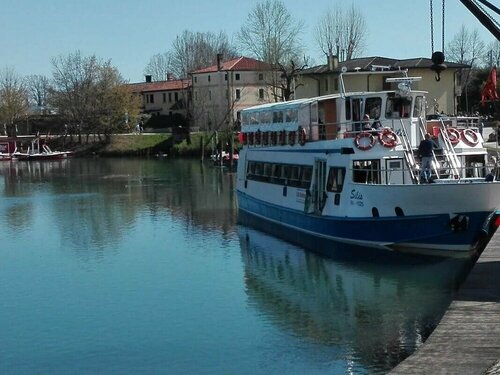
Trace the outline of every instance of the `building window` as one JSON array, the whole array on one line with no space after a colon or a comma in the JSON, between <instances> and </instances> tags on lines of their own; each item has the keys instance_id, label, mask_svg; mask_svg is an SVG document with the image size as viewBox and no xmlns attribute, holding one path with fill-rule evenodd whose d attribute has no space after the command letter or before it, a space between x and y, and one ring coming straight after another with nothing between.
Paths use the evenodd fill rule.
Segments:
<instances>
[{"instance_id":1,"label":"building window","mask_svg":"<svg viewBox=\"0 0 500 375\"><path fill-rule=\"evenodd\" d=\"M154 94L150 94L150 103L153 104L154 102Z\"/></svg>"},{"instance_id":2,"label":"building window","mask_svg":"<svg viewBox=\"0 0 500 375\"><path fill-rule=\"evenodd\" d=\"M337 93L339 90L339 82L338 78L335 78L334 81L334 89Z\"/></svg>"},{"instance_id":3,"label":"building window","mask_svg":"<svg viewBox=\"0 0 500 375\"><path fill-rule=\"evenodd\" d=\"M194 82L197 83L197 77L194 77Z\"/></svg>"},{"instance_id":4,"label":"building window","mask_svg":"<svg viewBox=\"0 0 500 375\"><path fill-rule=\"evenodd\" d=\"M260 88L259 91L259 99L262 99L260 100L264 99L264 89Z\"/></svg>"},{"instance_id":5,"label":"building window","mask_svg":"<svg viewBox=\"0 0 500 375\"><path fill-rule=\"evenodd\" d=\"M168 95L168 100L171 104L172 100L172 93L169 92Z\"/></svg>"},{"instance_id":6,"label":"building window","mask_svg":"<svg viewBox=\"0 0 500 375\"><path fill-rule=\"evenodd\" d=\"M328 92L329 88L329 83L328 79L329 78L325 79L325 92Z\"/></svg>"},{"instance_id":7,"label":"building window","mask_svg":"<svg viewBox=\"0 0 500 375\"><path fill-rule=\"evenodd\" d=\"M194 94L196 94L194 96L196 101L197 99L198 101L198 93L196 90Z\"/></svg>"},{"instance_id":8,"label":"building window","mask_svg":"<svg viewBox=\"0 0 500 375\"><path fill-rule=\"evenodd\" d=\"M229 93L227 89L226 88L225 95L226 99L229 99Z\"/></svg>"},{"instance_id":9,"label":"building window","mask_svg":"<svg viewBox=\"0 0 500 375\"><path fill-rule=\"evenodd\" d=\"M227 73L225 73L224 78L225 81L227 81L227 77L228 77Z\"/></svg>"},{"instance_id":10,"label":"building window","mask_svg":"<svg viewBox=\"0 0 500 375\"><path fill-rule=\"evenodd\" d=\"M166 103L166 93L163 93L163 103Z\"/></svg>"},{"instance_id":11,"label":"building window","mask_svg":"<svg viewBox=\"0 0 500 375\"><path fill-rule=\"evenodd\" d=\"M212 99L211 90L209 90L208 93L208 100L211 101Z\"/></svg>"},{"instance_id":12,"label":"building window","mask_svg":"<svg viewBox=\"0 0 500 375\"><path fill-rule=\"evenodd\" d=\"M145 95L146 101L146 103L149 103L149 95Z\"/></svg>"},{"instance_id":13,"label":"building window","mask_svg":"<svg viewBox=\"0 0 500 375\"><path fill-rule=\"evenodd\" d=\"M263 73L259 73L258 78L261 82L264 78L264 77Z\"/></svg>"},{"instance_id":14,"label":"building window","mask_svg":"<svg viewBox=\"0 0 500 375\"><path fill-rule=\"evenodd\" d=\"M236 89L235 94L236 101L237 100L241 99L240 98L240 93L241 95L240 89Z\"/></svg>"},{"instance_id":15,"label":"building window","mask_svg":"<svg viewBox=\"0 0 500 375\"><path fill-rule=\"evenodd\" d=\"M179 101L178 100L178 92L175 92L174 95L175 102Z\"/></svg>"},{"instance_id":16,"label":"building window","mask_svg":"<svg viewBox=\"0 0 500 375\"><path fill-rule=\"evenodd\" d=\"M211 77L212 76L208 75L208 82L211 82Z\"/></svg>"},{"instance_id":17,"label":"building window","mask_svg":"<svg viewBox=\"0 0 500 375\"><path fill-rule=\"evenodd\" d=\"M235 80L238 80L236 81L240 80L240 75L241 74L237 73L235 75Z\"/></svg>"}]
</instances>

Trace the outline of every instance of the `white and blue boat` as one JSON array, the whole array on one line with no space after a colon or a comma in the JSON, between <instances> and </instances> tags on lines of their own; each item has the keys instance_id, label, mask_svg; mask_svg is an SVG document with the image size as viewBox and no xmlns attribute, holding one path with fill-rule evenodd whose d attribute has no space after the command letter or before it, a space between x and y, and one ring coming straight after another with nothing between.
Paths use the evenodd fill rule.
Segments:
<instances>
[{"instance_id":1,"label":"white and blue boat","mask_svg":"<svg viewBox=\"0 0 500 375\"><path fill-rule=\"evenodd\" d=\"M239 159L237 175L237 192L240 215L245 223L256 223L286 239L310 247L318 240L406 252L450 256L473 255L487 243L500 223L500 181L498 162L484 147L479 118L440 118L436 120L426 120L426 92L411 90L411 84L420 77L409 77L403 72L402 77L386 78L397 89L373 92L341 92L337 94L262 105L243 110L241 114L242 126L240 138L243 144ZM434 145L431 178L423 180L417 149L426 134L431 134ZM341 74L339 83L344 87Z\"/></svg>"}]
</instances>

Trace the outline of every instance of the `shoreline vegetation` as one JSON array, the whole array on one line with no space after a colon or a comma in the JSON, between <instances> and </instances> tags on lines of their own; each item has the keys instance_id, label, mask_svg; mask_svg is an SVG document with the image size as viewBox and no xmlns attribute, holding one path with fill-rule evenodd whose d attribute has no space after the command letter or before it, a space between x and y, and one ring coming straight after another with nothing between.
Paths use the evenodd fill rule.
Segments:
<instances>
[{"instance_id":1,"label":"shoreline vegetation","mask_svg":"<svg viewBox=\"0 0 500 375\"><path fill-rule=\"evenodd\" d=\"M223 144L230 144L228 135L221 135L217 143L210 133L198 132L190 134L189 141L184 137L180 139L174 135L169 133L114 134L109 136L106 140L95 137L89 137L88 142L84 137L80 143L75 135L72 140L70 136L50 136L47 141L52 150L73 151L76 157L96 156L111 157L176 157L201 158L203 152L204 157L209 157L217 148L216 143ZM239 145L234 141L234 148L238 149ZM41 139L45 138L42 134Z\"/></svg>"}]
</instances>

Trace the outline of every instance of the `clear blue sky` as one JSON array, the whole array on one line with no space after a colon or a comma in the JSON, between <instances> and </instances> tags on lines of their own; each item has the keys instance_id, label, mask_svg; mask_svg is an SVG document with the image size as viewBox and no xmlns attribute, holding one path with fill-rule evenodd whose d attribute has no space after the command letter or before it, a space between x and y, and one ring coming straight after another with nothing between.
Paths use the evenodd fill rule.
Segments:
<instances>
[{"instance_id":1,"label":"clear blue sky","mask_svg":"<svg viewBox=\"0 0 500 375\"><path fill-rule=\"evenodd\" d=\"M19 75L41 74L51 77L51 58L79 50L85 55L95 55L104 59L110 59L126 79L132 82L142 81L144 68L152 55L169 50L176 35L185 29L203 32L225 30L230 37L238 31L257 0L183 0L179 1L161 0L0 0L0 69L11 66ZM430 38L429 0L352 0L364 13L368 26L368 40L364 56L380 56L398 58L431 57ZM314 25L325 11L336 2L330 0L284 0L293 18L304 21L303 40L308 47L308 53L318 64L324 61L314 41L313 34ZM490 43L495 39L458 0L447 0L445 44L450 41L461 25L465 24L470 30L477 29L485 43ZM441 49L441 0L434 0L435 14L435 49ZM352 2L342 1L343 6L347 7Z\"/></svg>"}]
</instances>

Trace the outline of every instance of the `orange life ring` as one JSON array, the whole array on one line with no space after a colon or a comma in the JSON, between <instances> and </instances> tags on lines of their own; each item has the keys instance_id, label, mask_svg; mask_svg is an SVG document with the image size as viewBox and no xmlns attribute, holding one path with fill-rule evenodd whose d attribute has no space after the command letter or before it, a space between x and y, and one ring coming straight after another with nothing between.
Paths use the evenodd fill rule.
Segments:
<instances>
[{"instance_id":1,"label":"orange life ring","mask_svg":"<svg viewBox=\"0 0 500 375\"><path fill-rule=\"evenodd\" d=\"M392 130L388 128L384 128L379 134L378 137L379 141L384 147L391 148L395 147L398 143L398 138L396 134Z\"/></svg>"},{"instance_id":2,"label":"orange life ring","mask_svg":"<svg viewBox=\"0 0 500 375\"><path fill-rule=\"evenodd\" d=\"M289 131L288 134L288 141L289 145L292 145L292 147L295 143L295 131Z\"/></svg>"},{"instance_id":3,"label":"orange life ring","mask_svg":"<svg viewBox=\"0 0 500 375\"><path fill-rule=\"evenodd\" d=\"M307 134L305 128L301 127L299 127L298 134L298 141L300 145L304 146L306 142Z\"/></svg>"},{"instance_id":4,"label":"orange life ring","mask_svg":"<svg viewBox=\"0 0 500 375\"><path fill-rule=\"evenodd\" d=\"M375 144L375 137L369 132L360 132L362 133L358 133L354 139L354 143L357 148L364 151L371 149ZM361 141L361 140L367 138L369 141L366 145L363 141L363 145Z\"/></svg>"},{"instance_id":5,"label":"orange life ring","mask_svg":"<svg viewBox=\"0 0 500 375\"><path fill-rule=\"evenodd\" d=\"M460 133L457 129L449 127L446 129L448 137L452 145L455 145L459 143L460 139Z\"/></svg>"},{"instance_id":6,"label":"orange life ring","mask_svg":"<svg viewBox=\"0 0 500 375\"><path fill-rule=\"evenodd\" d=\"M465 143L470 146L473 147L477 145L479 141L479 138L477 133L471 129L464 129L461 133L461 138L464 142Z\"/></svg>"},{"instance_id":7,"label":"orange life ring","mask_svg":"<svg viewBox=\"0 0 500 375\"><path fill-rule=\"evenodd\" d=\"M249 145L253 145L254 143L254 133L250 132L249 134L248 132L248 143Z\"/></svg>"}]
</instances>

